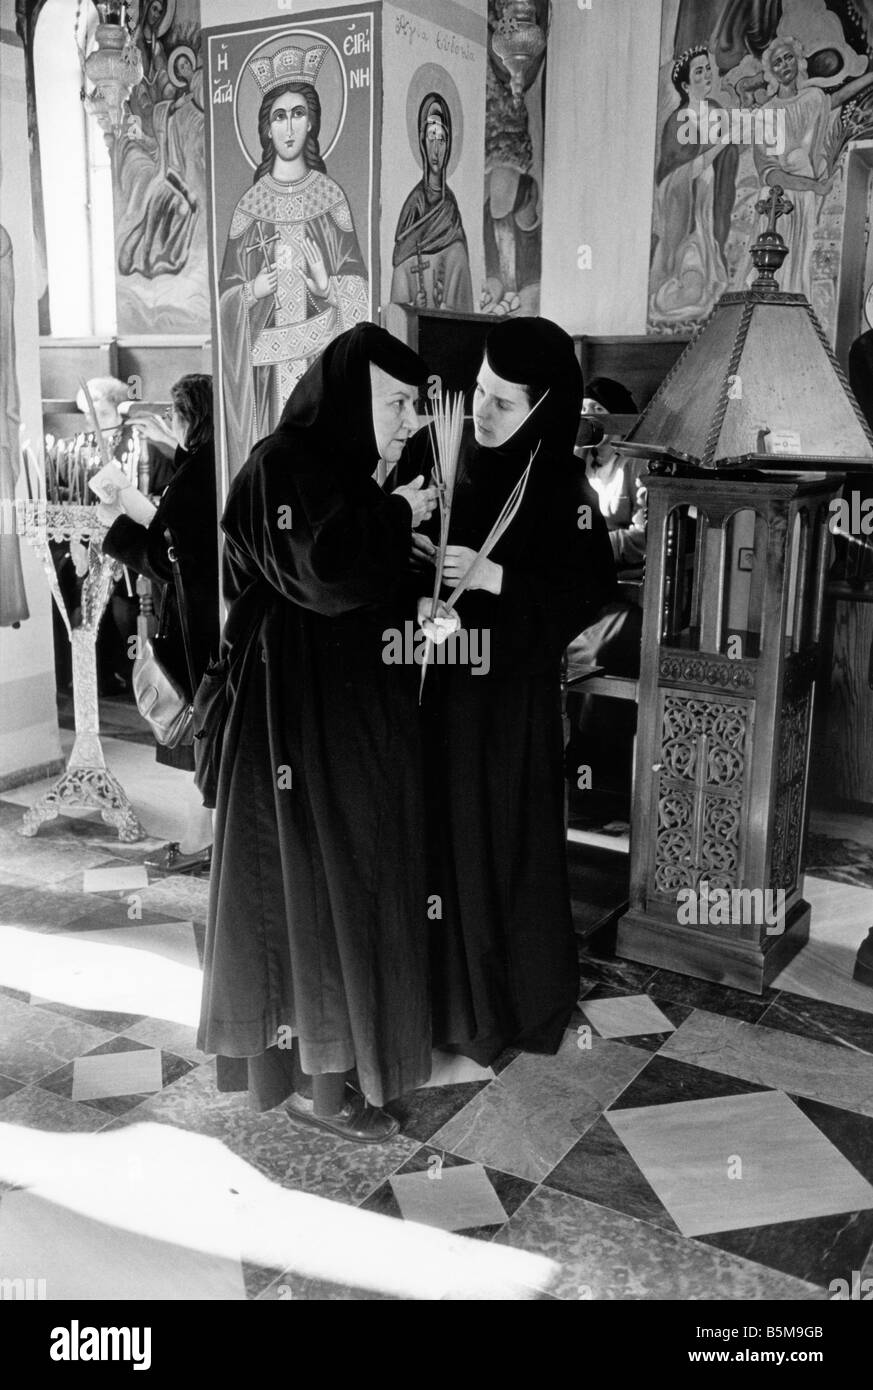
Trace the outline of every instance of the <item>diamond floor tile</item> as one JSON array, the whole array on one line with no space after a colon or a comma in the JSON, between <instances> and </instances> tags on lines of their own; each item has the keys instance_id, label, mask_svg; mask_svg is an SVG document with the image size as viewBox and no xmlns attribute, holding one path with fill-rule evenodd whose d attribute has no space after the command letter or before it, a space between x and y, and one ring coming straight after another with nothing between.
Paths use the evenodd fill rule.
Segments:
<instances>
[{"instance_id":1,"label":"diamond floor tile","mask_svg":"<svg viewBox=\"0 0 873 1390\"><path fill-rule=\"evenodd\" d=\"M601 1037L616 1038L674 1032L674 1025L648 995L629 995L594 1000L584 999L579 1004L580 1011L595 1028Z\"/></svg>"},{"instance_id":2,"label":"diamond floor tile","mask_svg":"<svg viewBox=\"0 0 873 1390\"><path fill-rule=\"evenodd\" d=\"M576 1034L567 1033L558 1053L552 1057L522 1054L431 1138L434 1146L533 1181L541 1181L650 1058L648 1054L621 1043L594 1038L591 1047L578 1048Z\"/></svg>"},{"instance_id":3,"label":"diamond floor tile","mask_svg":"<svg viewBox=\"0 0 873 1390\"><path fill-rule=\"evenodd\" d=\"M684 1236L691 1236L873 1208L873 1188L791 1100L780 1092L755 1093L608 1112L607 1119Z\"/></svg>"}]
</instances>

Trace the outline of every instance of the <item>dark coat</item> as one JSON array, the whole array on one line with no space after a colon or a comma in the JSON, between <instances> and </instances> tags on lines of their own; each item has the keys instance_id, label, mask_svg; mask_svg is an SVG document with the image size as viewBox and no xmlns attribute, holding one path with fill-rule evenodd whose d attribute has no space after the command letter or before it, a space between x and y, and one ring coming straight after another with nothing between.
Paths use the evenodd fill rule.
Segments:
<instances>
[{"instance_id":1,"label":"dark coat","mask_svg":"<svg viewBox=\"0 0 873 1390\"><path fill-rule=\"evenodd\" d=\"M377 1106L427 1081L431 1066L423 817L415 668L385 665L383 633L410 617L407 578L412 512L404 499L387 497L370 477L377 464L369 395L369 354L394 340L367 324L337 338L296 387L278 430L258 444L231 489L222 523L225 536L225 593L231 604L223 643L238 673L220 761L199 1044L205 1051L250 1060L249 1082L262 1109L284 1097L257 1089L254 1062L283 1039L276 1030L293 1028L307 1075L356 1070L364 1094Z\"/></svg>"},{"instance_id":2,"label":"dark coat","mask_svg":"<svg viewBox=\"0 0 873 1390\"><path fill-rule=\"evenodd\" d=\"M103 550L161 587L157 606L159 639L155 652L181 688L193 696L186 660L178 604L164 531L171 530L176 546L183 589L188 609L189 638L195 681L198 685L209 661L217 656L220 633L218 581L218 542L214 446L210 443L194 451L177 450L177 466L148 528L125 515L117 518L104 539Z\"/></svg>"}]
</instances>

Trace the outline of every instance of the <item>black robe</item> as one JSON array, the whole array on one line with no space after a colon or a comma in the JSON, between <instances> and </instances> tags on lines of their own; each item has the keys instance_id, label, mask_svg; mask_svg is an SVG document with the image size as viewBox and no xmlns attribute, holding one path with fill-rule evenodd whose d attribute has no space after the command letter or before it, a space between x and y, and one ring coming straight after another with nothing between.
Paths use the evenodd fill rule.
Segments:
<instances>
[{"instance_id":1,"label":"black robe","mask_svg":"<svg viewBox=\"0 0 873 1390\"><path fill-rule=\"evenodd\" d=\"M450 543L479 549L538 440L542 439L521 509L490 558L505 567L501 594L469 589L456 605L465 627L490 634L490 671L476 675L471 665L432 665L426 675L422 707L430 862L429 892L441 895L442 919L432 925L434 1044L489 1064L510 1043L535 1051L556 1051L577 997L578 968L571 914L565 837L561 659L567 643L614 594L615 584L612 552L594 493L572 451L583 385L580 371L576 388L571 367L569 384L556 373L544 422L537 412L505 449L484 449L466 435L452 513ZM398 472L401 481L430 470L422 453L430 444L423 430L408 448ZM552 344L549 335L537 336L537 320L524 319L532 336L530 362Z\"/></svg>"},{"instance_id":2,"label":"black robe","mask_svg":"<svg viewBox=\"0 0 873 1390\"><path fill-rule=\"evenodd\" d=\"M117 518L104 537L103 550L160 586L158 627L163 637L155 650L179 686L193 696L186 660L178 604L165 534L168 528L174 539L189 621L189 639L196 690L210 660L216 657L219 645L218 542L214 446L211 441L190 452L177 448L174 472L159 501L157 511L147 528L125 515Z\"/></svg>"},{"instance_id":3,"label":"black robe","mask_svg":"<svg viewBox=\"0 0 873 1390\"><path fill-rule=\"evenodd\" d=\"M405 380L423 378L421 360L373 325L361 325L335 339L294 390L277 431L258 444L231 489L222 522L225 538L225 595L231 602L223 643L240 663L219 771L199 1047L248 1062L247 1080L260 1109L276 1104L295 1089L293 1067L280 1068L293 1028L302 1069L310 1076L356 1069L361 1090L377 1106L427 1081L431 1067L423 822L416 670L383 662L384 632L410 618L408 584L411 512L405 499L387 497L370 477L378 462L370 409L369 361Z\"/></svg>"},{"instance_id":4,"label":"black robe","mask_svg":"<svg viewBox=\"0 0 873 1390\"><path fill-rule=\"evenodd\" d=\"M148 528L123 515L117 518L104 538L103 549L158 586L155 605L158 615L155 652L181 689L193 696L210 660L218 654L220 633L217 513L214 446L211 440L190 452L178 447L171 474L164 456L158 454L160 472L169 478ZM188 634L194 682L193 690L186 657L179 609L165 535L169 528L175 542L182 585L188 613ZM157 763L190 771L194 771L193 749L188 744L172 749L156 745ZM137 600L131 602L131 633L136 631Z\"/></svg>"}]
</instances>

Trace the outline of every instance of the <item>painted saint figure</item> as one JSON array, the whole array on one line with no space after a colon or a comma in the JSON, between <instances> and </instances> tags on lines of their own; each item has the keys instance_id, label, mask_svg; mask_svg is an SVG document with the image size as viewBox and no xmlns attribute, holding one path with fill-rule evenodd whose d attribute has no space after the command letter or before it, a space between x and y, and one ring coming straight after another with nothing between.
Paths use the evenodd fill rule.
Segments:
<instances>
[{"instance_id":1,"label":"painted saint figure","mask_svg":"<svg viewBox=\"0 0 873 1390\"><path fill-rule=\"evenodd\" d=\"M421 102L418 118L418 131L423 177L406 199L401 210L395 235L391 301L420 308L432 307L468 312L474 308L467 242L457 201L447 184L447 171L452 149L452 121L448 103L437 93L431 92Z\"/></svg>"},{"instance_id":2,"label":"painted saint figure","mask_svg":"<svg viewBox=\"0 0 873 1390\"><path fill-rule=\"evenodd\" d=\"M176 0L150 0L141 7L136 34L144 75L129 97L129 113L117 135L114 162L117 269L122 282L136 276L151 282L163 276L182 276L191 261L204 258L202 209L206 206L203 161L204 124L201 71L194 48L175 42ZM140 302L132 320L156 309L158 301L145 285L122 285L123 317L130 331L131 300ZM191 285L178 285L178 301L184 301ZM153 332L170 324L149 322Z\"/></svg>"},{"instance_id":3,"label":"painted saint figure","mask_svg":"<svg viewBox=\"0 0 873 1390\"><path fill-rule=\"evenodd\" d=\"M143 69L143 82L148 90L149 104L154 104L159 100L172 98L173 94L173 85L168 73L168 41L165 37L172 26L175 18L175 0L149 0L140 9L140 17L135 36L141 54Z\"/></svg>"},{"instance_id":4,"label":"painted saint figure","mask_svg":"<svg viewBox=\"0 0 873 1390\"><path fill-rule=\"evenodd\" d=\"M722 106L711 99L712 67L706 45L698 45L679 54L670 76L680 99L679 105L668 117L662 130L653 216L654 247L650 283L650 322L654 328L701 322L729 284L725 253L735 194L738 148L732 144L683 142L680 135L688 108L719 112ZM706 119L699 122L706 129Z\"/></svg>"},{"instance_id":5,"label":"painted saint figure","mask_svg":"<svg viewBox=\"0 0 873 1390\"><path fill-rule=\"evenodd\" d=\"M480 311L502 316L507 314L538 315L540 299L544 133L544 93L546 48L525 64L521 74L521 94L513 90L513 76L493 45L500 28L510 22L512 8L520 21L547 31L549 22L549 0L531 0L524 14L507 0L488 0L488 60L486 81L485 193L483 228L486 277L480 297Z\"/></svg>"},{"instance_id":6,"label":"painted saint figure","mask_svg":"<svg viewBox=\"0 0 873 1390\"><path fill-rule=\"evenodd\" d=\"M311 363L338 334L369 317L368 279L344 189L327 175L319 147L321 104L314 84L328 48L315 45L307 49L289 46L272 55L254 59L249 66L262 93L258 127L262 156L251 187L240 197L231 222L219 284L219 305L226 432L231 474L236 472L257 440L274 430L288 397Z\"/></svg>"},{"instance_id":7,"label":"painted saint figure","mask_svg":"<svg viewBox=\"0 0 873 1390\"><path fill-rule=\"evenodd\" d=\"M198 69L199 87L187 48L175 50L181 60L172 67L180 73L178 88L172 85L173 99L161 99L149 108L140 103L139 112L148 111L148 119L121 133L116 161L118 182L123 199L118 225L118 271L123 277L138 274L150 280L161 274L179 275L187 264L196 231L201 202L202 162L199 152L203 141L202 70ZM183 59L189 74L182 78Z\"/></svg>"},{"instance_id":8,"label":"painted saint figure","mask_svg":"<svg viewBox=\"0 0 873 1390\"><path fill-rule=\"evenodd\" d=\"M754 160L762 185L762 196L768 196L771 186L782 186L794 209L780 221L779 230L790 251L776 279L782 292L811 294L811 264L815 229L823 201L834 182L834 171L830 168L826 149L832 110L863 92L873 83L873 73L867 73L829 94L810 82L807 75L807 60L802 44L792 36L775 38L762 53L761 64L771 95L766 106L782 114L785 125L784 148L780 154L763 145L754 145ZM741 272L743 281L751 272L751 257L748 248ZM749 237L752 245L763 223Z\"/></svg>"}]
</instances>

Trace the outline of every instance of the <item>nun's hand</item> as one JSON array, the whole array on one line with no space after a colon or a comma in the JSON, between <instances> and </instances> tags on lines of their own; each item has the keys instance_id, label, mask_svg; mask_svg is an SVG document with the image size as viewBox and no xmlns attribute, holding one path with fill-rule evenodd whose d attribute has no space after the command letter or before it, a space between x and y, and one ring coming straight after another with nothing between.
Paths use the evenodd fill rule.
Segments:
<instances>
[{"instance_id":1,"label":"nun's hand","mask_svg":"<svg viewBox=\"0 0 873 1390\"><path fill-rule=\"evenodd\" d=\"M430 517L437 505L437 491L435 487L424 488L424 474L417 476L412 482L404 486L396 488L391 495L403 497L411 508L413 530Z\"/></svg>"},{"instance_id":2,"label":"nun's hand","mask_svg":"<svg viewBox=\"0 0 873 1390\"><path fill-rule=\"evenodd\" d=\"M410 561L413 568L420 569L433 566L437 552L437 546L425 535L413 530L412 537L412 543L410 555Z\"/></svg>"},{"instance_id":3,"label":"nun's hand","mask_svg":"<svg viewBox=\"0 0 873 1390\"><path fill-rule=\"evenodd\" d=\"M467 547L448 545L446 549L443 576L445 584L451 588L455 588L466 575L476 556L476 552Z\"/></svg>"},{"instance_id":4,"label":"nun's hand","mask_svg":"<svg viewBox=\"0 0 873 1390\"><path fill-rule=\"evenodd\" d=\"M443 577L445 585L453 590L465 578L476 557L477 553L467 547L449 545L446 549ZM474 589L483 589L498 595L502 588L503 567L485 558L477 567L469 588Z\"/></svg>"},{"instance_id":5,"label":"nun's hand","mask_svg":"<svg viewBox=\"0 0 873 1390\"><path fill-rule=\"evenodd\" d=\"M427 636L437 645L441 645L445 640L462 626L460 616L456 611L448 609L444 601L438 599L434 613L432 597L423 596L418 599L418 623Z\"/></svg>"}]
</instances>

